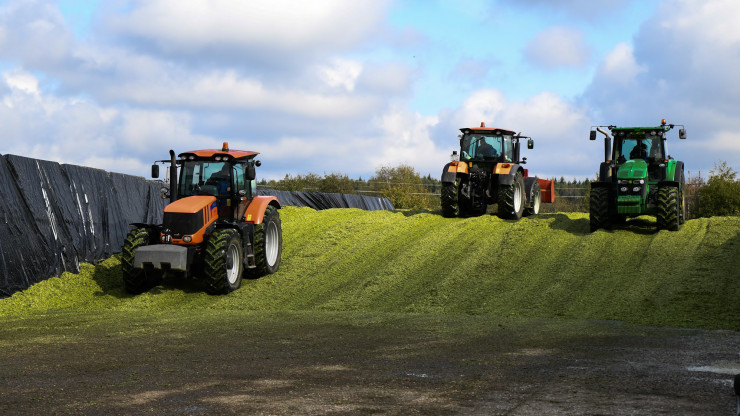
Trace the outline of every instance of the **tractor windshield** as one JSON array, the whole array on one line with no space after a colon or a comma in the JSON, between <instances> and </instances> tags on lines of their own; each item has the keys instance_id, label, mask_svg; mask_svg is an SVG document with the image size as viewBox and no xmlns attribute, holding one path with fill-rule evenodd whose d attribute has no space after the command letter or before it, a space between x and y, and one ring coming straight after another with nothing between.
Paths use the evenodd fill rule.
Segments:
<instances>
[{"instance_id":1,"label":"tractor windshield","mask_svg":"<svg viewBox=\"0 0 740 416\"><path fill-rule=\"evenodd\" d=\"M664 147L661 133L652 132L630 132L627 134L617 133L616 152L615 156L620 164L627 160L637 160L642 159L649 163L659 161L664 159Z\"/></svg>"},{"instance_id":2,"label":"tractor windshield","mask_svg":"<svg viewBox=\"0 0 740 416\"><path fill-rule=\"evenodd\" d=\"M185 161L182 166L179 187L179 196L184 197L198 195L224 196L229 194L232 184L232 165L223 162L201 161Z\"/></svg>"},{"instance_id":3,"label":"tractor windshield","mask_svg":"<svg viewBox=\"0 0 740 416\"><path fill-rule=\"evenodd\" d=\"M511 156L513 152L511 136L507 135L495 135L482 133L464 134L461 143L461 160L466 161L474 160L483 161L511 161Z\"/></svg>"}]
</instances>

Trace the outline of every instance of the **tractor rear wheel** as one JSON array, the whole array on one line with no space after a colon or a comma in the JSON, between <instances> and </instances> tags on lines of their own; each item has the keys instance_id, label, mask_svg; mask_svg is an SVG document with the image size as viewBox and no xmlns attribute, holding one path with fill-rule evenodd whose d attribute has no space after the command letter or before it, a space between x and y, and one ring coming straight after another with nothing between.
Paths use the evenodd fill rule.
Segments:
<instances>
[{"instance_id":1,"label":"tractor rear wheel","mask_svg":"<svg viewBox=\"0 0 740 416\"><path fill-rule=\"evenodd\" d=\"M681 210L681 202L679 199L679 191L677 187L671 186L659 187L658 193L657 216L657 228L672 231L678 231L680 226Z\"/></svg>"},{"instance_id":2,"label":"tractor rear wheel","mask_svg":"<svg viewBox=\"0 0 740 416\"><path fill-rule=\"evenodd\" d=\"M442 185L440 199L442 211L442 215L445 217L454 217L459 215L458 195L459 183L459 178L453 183L447 182L443 182Z\"/></svg>"},{"instance_id":3,"label":"tractor rear wheel","mask_svg":"<svg viewBox=\"0 0 740 416\"><path fill-rule=\"evenodd\" d=\"M524 182L522 172L517 172L514 176L512 185L500 185L498 195L498 214L501 218L518 220L522 217L524 209Z\"/></svg>"},{"instance_id":4,"label":"tractor rear wheel","mask_svg":"<svg viewBox=\"0 0 740 416\"><path fill-rule=\"evenodd\" d=\"M272 205L267 206L262 224L255 225L255 240L253 245L255 258L256 267L252 269L247 269L247 273L250 278L254 278L269 274L275 273L278 269L280 264L282 248L282 229L278 209Z\"/></svg>"},{"instance_id":5,"label":"tractor rear wheel","mask_svg":"<svg viewBox=\"0 0 740 416\"><path fill-rule=\"evenodd\" d=\"M609 188L592 188L590 194L590 230L593 232L600 228L607 228L609 225Z\"/></svg>"},{"instance_id":6,"label":"tractor rear wheel","mask_svg":"<svg viewBox=\"0 0 740 416\"><path fill-rule=\"evenodd\" d=\"M531 192L531 202L529 206L525 209L524 214L526 216L535 215L539 213L541 202L541 190L539 185L536 181L533 185Z\"/></svg>"},{"instance_id":7,"label":"tractor rear wheel","mask_svg":"<svg viewBox=\"0 0 740 416\"><path fill-rule=\"evenodd\" d=\"M681 173L681 179L679 191L679 198L680 208L679 212L680 216L679 220L679 224L682 224L686 222L687 209L685 201L685 196L684 192L685 188L685 180L683 170Z\"/></svg>"},{"instance_id":8,"label":"tractor rear wheel","mask_svg":"<svg viewBox=\"0 0 740 416\"><path fill-rule=\"evenodd\" d=\"M144 292L161 283L161 272L152 270L148 271L134 267L135 254L137 249L150 244L150 237L149 230L145 228L135 228L129 232L124 242L121 255L121 261L122 277L125 290L132 294L139 294Z\"/></svg>"},{"instance_id":9,"label":"tractor rear wheel","mask_svg":"<svg viewBox=\"0 0 740 416\"><path fill-rule=\"evenodd\" d=\"M230 292L239 288L242 277L243 263L242 242L239 233L233 229L216 229L207 240L204 261L204 270L206 278L206 291L211 294L225 294Z\"/></svg>"}]
</instances>

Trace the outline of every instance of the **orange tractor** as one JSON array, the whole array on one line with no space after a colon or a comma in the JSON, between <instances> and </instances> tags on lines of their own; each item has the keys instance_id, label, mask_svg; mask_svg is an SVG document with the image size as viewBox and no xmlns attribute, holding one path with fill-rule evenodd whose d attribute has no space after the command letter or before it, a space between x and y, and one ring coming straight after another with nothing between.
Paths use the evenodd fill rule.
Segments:
<instances>
[{"instance_id":1,"label":"orange tractor","mask_svg":"<svg viewBox=\"0 0 740 416\"><path fill-rule=\"evenodd\" d=\"M121 259L124 287L130 293L141 293L160 283L165 274L204 278L207 292L214 294L225 294L239 288L243 275L255 277L276 272L279 267L282 248L282 229L278 211L280 204L275 196L256 196L255 168L261 164L256 158L258 152L231 150L226 142L221 149L198 150L181 153L176 160L174 151L170 149L170 160L157 161L152 167L152 177L159 178L159 163L169 163L170 186L162 188L162 198L170 197L170 204L164 207L163 224L134 223L124 242Z\"/></svg>"},{"instance_id":2,"label":"orange tractor","mask_svg":"<svg viewBox=\"0 0 740 416\"><path fill-rule=\"evenodd\" d=\"M524 215L534 215L539 213L541 203L553 203L555 198L554 181L529 176L528 170L523 167L527 158L520 158L520 139L527 139L527 149L532 149L534 145L533 139L506 129L487 127L482 122L480 127L460 128L462 134L458 136L460 144L460 154L453 150L452 161L445 166L442 173L441 203L442 213L445 217L483 215L491 204L497 204L498 217L517 220Z\"/></svg>"}]
</instances>

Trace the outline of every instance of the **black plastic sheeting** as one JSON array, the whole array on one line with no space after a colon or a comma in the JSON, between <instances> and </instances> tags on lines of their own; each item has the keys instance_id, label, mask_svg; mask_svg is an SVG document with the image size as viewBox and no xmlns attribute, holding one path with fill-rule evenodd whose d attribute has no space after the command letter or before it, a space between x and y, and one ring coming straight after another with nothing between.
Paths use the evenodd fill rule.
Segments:
<instances>
[{"instance_id":1,"label":"black plastic sheeting","mask_svg":"<svg viewBox=\"0 0 740 416\"><path fill-rule=\"evenodd\" d=\"M301 207L310 207L319 210L335 208L357 208L370 211L379 210L393 210L394 208L391 202L386 198L368 196L362 195L350 194L308 192L302 192L282 191L266 189L261 189L256 192L260 195L276 196L282 205L296 206Z\"/></svg>"},{"instance_id":2,"label":"black plastic sheeting","mask_svg":"<svg viewBox=\"0 0 740 416\"><path fill-rule=\"evenodd\" d=\"M22 290L39 281L61 274L65 271L78 272L80 263L100 260L120 251L131 222L160 223L165 201L160 198L160 183L148 181L141 177L112 173L92 168L61 164L11 155L0 157L0 297Z\"/></svg>"},{"instance_id":3,"label":"black plastic sheeting","mask_svg":"<svg viewBox=\"0 0 740 416\"><path fill-rule=\"evenodd\" d=\"M142 177L107 172L99 169L58 163L11 155L0 156L0 298L25 289L38 282L67 271L77 273L81 262L93 263L120 252L131 223L161 223L163 210L168 200L160 197L161 182L147 180ZM365 210L392 210L393 206L387 199L360 195L260 190L257 194L277 196L282 205L309 207L319 210L333 208L359 208Z\"/></svg>"}]
</instances>

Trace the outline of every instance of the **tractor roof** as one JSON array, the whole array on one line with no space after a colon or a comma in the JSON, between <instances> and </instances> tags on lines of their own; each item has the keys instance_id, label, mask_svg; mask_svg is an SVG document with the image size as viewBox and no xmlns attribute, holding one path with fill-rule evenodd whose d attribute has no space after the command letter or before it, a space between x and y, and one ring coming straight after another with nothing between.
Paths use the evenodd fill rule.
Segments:
<instances>
[{"instance_id":1,"label":"tractor roof","mask_svg":"<svg viewBox=\"0 0 740 416\"><path fill-rule=\"evenodd\" d=\"M658 130L667 131L671 128L667 125L663 125L665 126L643 127L612 127L611 130L625 131L629 130L630 131L649 131Z\"/></svg>"},{"instance_id":2,"label":"tractor roof","mask_svg":"<svg viewBox=\"0 0 740 416\"><path fill-rule=\"evenodd\" d=\"M217 156L223 156L228 155L230 159L249 159L254 157L260 153L258 152L229 149L227 142L224 142L222 149L213 149L195 150L181 153L177 156L181 159L189 158L190 156L197 158L211 159Z\"/></svg>"},{"instance_id":3,"label":"tractor roof","mask_svg":"<svg viewBox=\"0 0 740 416\"><path fill-rule=\"evenodd\" d=\"M469 133L488 133L508 135L515 135L516 133L511 130L500 128L490 127L486 127L484 122L481 122L481 127L471 127L461 128L460 131L466 134Z\"/></svg>"}]
</instances>

